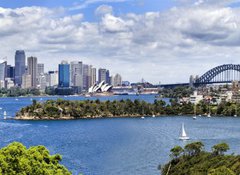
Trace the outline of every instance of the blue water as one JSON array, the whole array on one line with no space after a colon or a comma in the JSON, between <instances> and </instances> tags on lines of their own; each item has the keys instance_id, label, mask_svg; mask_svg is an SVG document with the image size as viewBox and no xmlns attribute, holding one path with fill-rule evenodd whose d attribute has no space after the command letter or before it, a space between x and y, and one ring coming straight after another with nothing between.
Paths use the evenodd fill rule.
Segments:
<instances>
[{"instance_id":1,"label":"blue water","mask_svg":"<svg viewBox=\"0 0 240 175\"><path fill-rule=\"evenodd\" d=\"M183 142L178 140L181 123L185 123L186 130L192 141L200 140L206 145L206 149L210 150L211 146L222 141L228 142L231 148L230 152L240 153L240 118L223 117L219 118L214 117L210 118L198 117L196 121L189 117L162 117L139 119L122 118L114 119L73 120L71 121L16 121L12 120L0 121L0 147L5 146L13 141L19 141L27 146L38 145L44 145L50 150L51 154L60 153L63 157L62 163L75 174L82 173L86 175L159 175L157 168L159 164L165 164L169 159L169 151L173 146L178 145L184 146L187 142ZM0 119L5 109L9 115L13 116L18 109L31 103L31 98L19 98L18 101L13 98L0 98L0 105L3 109L0 112ZM149 102L154 102L154 96L146 95L144 96L123 96L101 97L101 100L118 100L122 98L140 99L144 99ZM82 100L87 98L81 97L66 97L66 99ZM34 99L40 100L39 97ZM46 97L41 100L46 100Z\"/></svg>"}]
</instances>

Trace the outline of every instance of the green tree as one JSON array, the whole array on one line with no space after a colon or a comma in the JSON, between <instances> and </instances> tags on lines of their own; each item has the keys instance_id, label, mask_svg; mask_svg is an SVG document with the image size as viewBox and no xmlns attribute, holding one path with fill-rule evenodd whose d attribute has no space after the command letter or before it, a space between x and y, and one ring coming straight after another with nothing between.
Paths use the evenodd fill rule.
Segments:
<instances>
[{"instance_id":1,"label":"green tree","mask_svg":"<svg viewBox=\"0 0 240 175\"><path fill-rule=\"evenodd\" d=\"M58 154L54 155L50 155L48 150L43 146L35 146L31 147L28 149L23 145L22 144L17 142L14 142L5 147L0 150L0 172L1 174L12 175L18 174L23 175L49 175L53 174L62 175L68 175L72 174L62 165L58 163L62 160L62 157Z\"/></svg>"},{"instance_id":2,"label":"green tree","mask_svg":"<svg viewBox=\"0 0 240 175\"><path fill-rule=\"evenodd\" d=\"M210 170L208 174L209 175L236 175L233 171L228 168L224 166L214 169Z\"/></svg>"},{"instance_id":3,"label":"green tree","mask_svg":"<svg viewBox=\"0 0 240 175\"><path fill-rule=\"evenodd\" d=\"M188 155L193 156L197 155L203 150L204 146L205 145L201 142L192 142L194 143L187 144L184 148L184 150Z\"/></svg>"},{"instance_id":4,"label":"green tree","mask_svg":"<svg viewBox=\"0 0 240 175\"><path fill-rule=\"evenodd\" d=\"M218 144L213 146L212 149L214 155L223 155L224 153L225 152L226 152L230 149L228 144L226 143L220 143Z\"/></svg>"},{"instance_id":5,"label":"green tree","mask_svg":"<svg viewBox=\"0 0 240 175\"><path fill-rule=\"evenodd\" d=\"M171 158L175 159L179 157L183 152L184 151L182 147L178 146L176 146L170 150L171 154L170 155Z\"/></svg>"}]
</instances>

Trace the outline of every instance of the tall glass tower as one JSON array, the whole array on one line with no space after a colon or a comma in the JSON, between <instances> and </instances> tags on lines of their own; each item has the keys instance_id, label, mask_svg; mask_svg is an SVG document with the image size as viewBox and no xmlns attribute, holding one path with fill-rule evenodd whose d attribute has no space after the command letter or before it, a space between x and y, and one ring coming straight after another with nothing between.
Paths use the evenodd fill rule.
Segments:
<instances>
[{"instance_id":1,"label":"tall glass tower","mask_svg":"<svg viewBox=\"0 0 240 175\"><path fill-rule=\"evenodd\" d=\"M17 86L21 86L22 82L22 77L25 72L26 67L25 63L26 61L25 52L22 50L17 50L15 54L15 83Z\"/></svg>"},{"instance_id":2,"label":"tall glass tower","mask_svg":"<svg viewBox=\"0 0 240 175\"><path fill-rule=\"evenodd\" d=\"M69 66L68 62L64 61L63 60L61 64L59 64L59 87L69 87L70 85L70 64Z\"/></svg>"}]
</instances>

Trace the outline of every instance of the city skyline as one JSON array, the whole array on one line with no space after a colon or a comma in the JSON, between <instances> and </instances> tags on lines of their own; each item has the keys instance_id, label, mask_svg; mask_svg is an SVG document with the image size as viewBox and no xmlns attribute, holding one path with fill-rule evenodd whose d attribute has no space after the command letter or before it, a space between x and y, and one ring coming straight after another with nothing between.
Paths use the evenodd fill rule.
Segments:
<instances>
[{"instance_id":1,"label":"city skyline","mask_svg":"<svg viewBox=\"0 0 240 175\"><path fill-rule=\"evenodd\" d=\"M225 0L221 1L211 0L206 1L202 0L171 0L167 2L160 2L155 0L149 1L143 0L139 1L131 0L99 0L71 1L62 0L57 2L50 0L27 2L21 2L14 0L10 2L4 1L0 1L0 7L1 25L0 32L3 38L0 42L1 43L0 58L8 56L8 63L14 66L14 56L15 50L25 50L27 56L36 56L40 62L45 64L45 70L57 70L57 67L61 60L74 61L81 61L99 68L103 67L111 70L112 74L120 73L123 77L127 77L130 82L138 82L143 78L147 81L154 84L165 83L186 82L190 75L201 75L205 72L213 67L223 64L232 63L238 64L237 59L240 53L239 44L239 31L240 21L238 20L239 10L239 2L232 0ZM51 60L51 64L47 63Z\"/></svg>"}]
</instances>

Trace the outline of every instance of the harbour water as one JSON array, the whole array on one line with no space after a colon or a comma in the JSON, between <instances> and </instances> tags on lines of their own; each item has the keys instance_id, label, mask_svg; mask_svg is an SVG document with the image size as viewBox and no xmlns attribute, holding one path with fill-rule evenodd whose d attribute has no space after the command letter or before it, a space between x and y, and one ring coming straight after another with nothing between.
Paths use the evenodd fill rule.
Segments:
<instances>
[{"instance_id":1,"label":"harbour water","mask_svg":"<svg viewBox=\"0 0 240 175\"><path fill-rule=\"evenodd\" d=\"M169 151L173 146L178 145L184 146L187 143L194 141L202 141L205 145L206 149L210 150L212 145L216 144L223 141L229 143L231 149L228 153L240 153L240 118L228 117L215 117L209 118L203 117L199 117L194 121L191 117L181 116L174 116L170 117L145 117L145 119L136 118L134 119L128 118L83 120L61 121L26 121L0 120L0 147L5 146L14 141L20 141L28 147L32 145L44 145L49 149L51 154L58 153L62 155L63 159L62 163L75 174L83 173L85 175L159 175L158 165L166 163L169 159ZM14 116L17 110L24 106L31 104L31 97L17 99L13 98L0 98L0 118L3 119L3 111L7 111L7 115ZM131 98L132 99L142 99L150 102L154 102L154 96L150 95L138 96L124 96L102 97L99 100L115 100ZM186 131L191 140L186 142L178 140L182 121L184 122ZM81 97L65 97L66 99L75 100L84 100L87 98ZM33 98L41 101L41 97ZM43 101L50 98L42 97ZM50 97L54 99L59 97Z\"/></svg>"}]
</instances>

